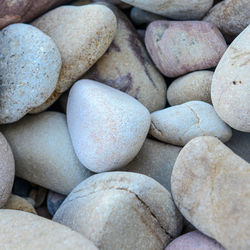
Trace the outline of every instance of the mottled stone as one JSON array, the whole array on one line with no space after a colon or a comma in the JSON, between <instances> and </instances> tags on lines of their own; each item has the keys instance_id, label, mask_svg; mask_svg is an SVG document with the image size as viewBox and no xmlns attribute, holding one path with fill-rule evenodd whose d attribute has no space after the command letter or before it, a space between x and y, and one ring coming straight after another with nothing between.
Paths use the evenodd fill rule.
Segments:
<instances>
[{"instance_id":1,"label":"mottled stone","mask_svg":"<svg viewBox=\"0 0 250 250\"><path fill-rule=\"evenodd\" d=\"M196 231L185 234L177 238L172 242L169 244L165 250L225 250L221 245L214 240L208 237L200 232L196 230Z\"/></svg>"},{"instance_id":2,"label":"mottled stone","mask_svg":"<svg viewBox=\"0 0 250 250\"><path fill-rule=\"evenodd\" d=\"M66 199L56 212L53 220L68 226L84 235L91 240L101 249L124 249L153 250L162 249L174 238L179 234L182 228L182 217L176 208L172 200L170 193L162 186L151 178L140 174L125 172L108 172L106 173L98 174L91 177L77 186Z\"/></svg>"},{"instance_id":3,"label":"mottled stone","mask_svg":"<svg viewBox=\"0 0 250 250\"><path fill-rule=\"evenodd\" d=\"M211 68L216 66L227 48L226 42L218 29L212 24L201 21L188 21L184 22L168 21L154 21L147 27L145 39L146 46L154 62L163 74L169 77L177 77L186 73L198 70Z\"/></svg>"},{"instance_id":4,"label":"mottled stone","mask_svg":"<svg viewBox=\"0 0 250 250\"><path fill-rule=\"evenodd\" d=\"M230 125L234 129L244 132L250 132L250 74L249 76L250 68L250 24L231 44L221 59L215 71L212 82L211 92L212 102L214 107L220 118Z\"/></svg>"},{"instance_id":5,"label":"mottled stone","mask_svg":"<svg viewBox=\"0 0 250 250\"><path fill-rule=\"evenodd\" d=\"M150 112L164 108L166 104L166 84L164 79L152 63L147 54L146 50L135 29L127 17L120 11L112 5L106 5L113 10L116 16L118 23L117 31L113 42L108 50L98 62L93 66L88 74L84 75L84 79L90 79L98 81L120 90L134 97L146 107L147 107Z\"/></svg>"},{"instance_id":6,"label":"mottled stone","mask_svg":"<svg viewBox=\"0 0 250 250\"><path fill-rule=\"evenodd\" d=\"M52 192L54 191L49 191L47 198L47 206L49 213L53 216L56 212L65 199L66 197L67 196L58 193Z\"/></svg>"},{"instance_id":7,"label":"mottled stone","mask_svg":"<svg viewBox=\"0 0 250 250\"><path fill-rule=\"evenodd\" d=\"M183 20L193 20L201 19L213 5L213 0L201 0L203 1L197 0L153 0L155 1L149 0L120 0L122 1L137 7L157 14L168 17L172 19Z\"/></svg>"},{"instance_id":8,"label":"mottled stone","mask_svg":"<svg viewBox=\"0 0 250 250\"><path fill-rule=\"evenodd\" d=\"M211 98L211 88L213 73L212 71L208 71L202 70L204 71L198 71L190 73L181 77L180 77L172 82L168 89L167 93L167 97L168 103L172 106L182 104L186 102L196 100L206 102L211 104L212 103Z\"/></svg>"},{"instance_id":9,"label":"mottled stone","mask_svg":"<svg viewBox=\"0 0 250 250\"><path fill-rule=\"evenodd\" d=\"M125 167L120 170L125 171L134 172L144 174L154 179L166 188L170 193L171 189L171 185L170 182L172 170L176 159L182 147L179 147L157 141L150 139L146 139L140 151L133 161L131 162Z\"/></svg>"},{"instance_id":10,"label":"mottled stone","mask_svg":"<svg viewBox=\"0 0 250 250\"><path fill-rule=\"evenodd\" d=\"M20 120L19 122L0 127L1 130L8 140L12 148L16 164L16 175L20 177L36 184L63 194L68 194L77 185L91 174L88 170L81 165L75 154L68 130L65 115L57 112L44 112L38 115L27 116Z\"/></svg>"},{"instance_id":11,"label":"mottled stone","mask_svg":"<svg viewBox=\"0 0 250 250\"><path fill-rule=\"evenodd\" d=\"M9 209L18 210L35 214L37 214L35 209L34 208L28 201L23 198L19 196L15 195L12 194L9 198L7 202L3 208L4 209Z\"/></svg>"},{"instance_id":12,"label":"mottled stone","mask_svg":"<svg viewBox=\"0 0 250 250\"><path fill-rule=\"evenodd\" d=\"M59 51L51 38L33 26L25 24L12 24L0 31L0 115L0 124L11 123L17 121L34 108L42 104L52 93L55 90L61 66L61 57Z\"/></svg>"},{"instance_id":13,"label":"mottled stone","mask_svg":"<svg viewBox=\"0 0 250 250\"><path fill-rule=\"evenodd\" d=\"M132 97L120 91L95 81L89 80L81 80L74 84L70 92L67 105L67 122L73 145L77 156L84 166L95 172L102 172L117 169L126 165L137 155L143 144L149 129L150 123L150 115L147 109L140 103Z\"/></svg>"},{"instance_id":14,"label":"mottled stone","mask_svg":"<svg viewBox=\"0 0 250 250\"><path fill-rule=\"evenodd\" d=\"M108 48L114 37L117 25L116 17L110 9L102 5L93 4L95 5L75 6L63 6L55 9L49 12L32 22L32 24L50 36L55 42L62 56L62 67L55 91L52 94L44 104L42 108L38 109L32 112L40 112L50 106L65 91L89 69L104 53Z\"/></svg>"},{"instance_id":15,"label":"mottled stone","mask_svg":"<svg viewBox=\"0 0 250 250\"><path fill-rule=\"evenodd\" d=\"M0 132L0 208L4 206L8 199L11 193L11 190L13 185L15 170L15 164L13 156L12 151L7 141L4 136Z\"/></svg>"},{"instance_id":16,"label":"mottled stone","mask_svg":"<svg viewBox=\"0 0 250 250\"><path fill-rule=\"evenodd\" d=\"M208 13L203 20L209 22L210 22L217 26L225 37L226 37L228 41L231 41L245 29L250 23L250 7L249 0L224 0L213 7Z\"/></svg>"},{"instance_id":17,"label":"mottled stone","mask_svg":"<svg viewBox=\"0 0 250 250\"><path fill-rule=\"evenodd\" d=\"M154 112L151 115L151 127L149 133L154 137L164 142L176 145L183 146L195 137L208 135L217 137L224 142L228 141L231 138L232 134L231 128L227 125L219 118L214 109L213 106L207 103L199 101L191 101L183 104L167 108L166 109Z\"/></svg>"},{"instance_id":18,"label":"mottled stone","mask_svg":"<svg viewBox=\"0 0 250 250\"><path fill-rule=\"evenodd\" d=\"M0 236L1 248L6 249L32 250L36 249L37 250L51 249L60 250L83 250L97 250L94 244L78 233L73 231L66 227L57 223L50 221L39 216L33 214L15 210L1 209L0 212Z\"/></svg>"},{"instance_id":19,"label":"mottled stone","mask_svg":"<svg viewBox=\"0 0 250 250\"><path fill-rule=\"evenodd\" d=\"M214 137L209 137L205 136L196 138L189 142L181 151L175 163L171 179L171 184L172 194L176 204L184 216L188 220L198 229L210 237L214 238L228 250L240 249L245 250L250 249L250 233L249 229L250 225L250 220L249 216L250 212L250 170L250 164L245 161L234 153L220 141Z\"/></svg>"}]
</instances>

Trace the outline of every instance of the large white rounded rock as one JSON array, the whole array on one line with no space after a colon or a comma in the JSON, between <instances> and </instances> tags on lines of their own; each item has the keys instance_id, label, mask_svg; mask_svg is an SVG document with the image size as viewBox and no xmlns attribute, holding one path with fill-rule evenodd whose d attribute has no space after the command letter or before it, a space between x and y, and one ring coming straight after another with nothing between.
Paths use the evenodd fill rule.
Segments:
<instances>
[{"instance_id":1,"label":"large white rounded rock","mask_svg":"<svg viewBox=\"0 0 250 250\"><path fill-rule=\"evenodd\" d=\"M81 80L74 84L69 94L67 108L67 121L71 137L76 154L84 166L95 172L101 172L116 169L124 166L132 160L136 156L143 144L149 129L150 123L150 114L146 108L134 98L120 91L95 81L89 80Z\"/></svg>"},{"instance_id":2,"label":"large white rounded rock","mask_svg":"<svg viewBox=\"0 0 250 250\"><path fill-rule=\"evenodd\" d=\"M212 82L211 92L212 102L215 110L221 118L223 120L235 129L245 132L250 132L250 58L250 24L231 44L221 59L215 71Z\"/></svg>"},{"instance_id":3,"label":"large white rounded rock","mask_svg":"<svg viewBox=\"0 0 250 250\"><path fill-rule=\"evenodd\" d=\"M217 137L224 142L228 141L231 138L232 134L231 128L222 121L218 116L211 105L207 103L200 101L192 101L182 104L167 108L166 109L154 112L151 115L152 122L151 123L150 134L156 138L167 143L176 145L183 146L195 137L208 135Z\"/></svg>"},{"instance_id":4,"label":"large white rounded rock","mask_svg":"<svg viewBox=\"0 0 250 250\"><path fill-rule=\"evenodd\" d=\"M44 112L38 115L27 116L16 123L3 126L0 129L8 140L12 148L16 163L16 175L31 182L60 193L67 194L84 179L90 176L91 173L85 168L81 164L75 154L68 130L65 115L57 112Z\"/></svg>"},{"instance_id":5,"label":"large white rounded rock","mask_svg":"<svg viewBox=\"0 0 250 250\"><path fill-rule=\"evenodd\" d=\"M18 120L34 108L42 104L52 93L55 90L61 67L61 56L55 44L51 38L33 26L25 24L12 24L0 31L0 124L10 123Z\"/></svg>"},{"instance_id":6,"label":"large white rounded rock","mask_svg":"<svg viewBox=\"0 0 250 250\"><path fill-rule=\"evenodd\" d=\"M78 233L64 226L41 217L33 214L21 211L12 210L4 209L0 209L0 235L1 249L5 249L32 250L47 250L51 249L56 250L97 250L93 243Z\"/></svg>"}]
</instances>

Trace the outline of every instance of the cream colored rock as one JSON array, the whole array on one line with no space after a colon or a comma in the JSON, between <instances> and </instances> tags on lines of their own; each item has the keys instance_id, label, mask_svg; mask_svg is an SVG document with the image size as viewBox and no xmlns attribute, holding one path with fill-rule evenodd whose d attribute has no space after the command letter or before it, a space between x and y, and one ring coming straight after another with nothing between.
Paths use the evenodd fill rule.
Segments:
<instances>
[{"instance_id":1,"label":"cream colored rock","mask_svg":"<svg viewBox=\"0 0 250 250\"><path fill-rule=\"evenodd\" d=\"M227 50L221 59L215 71L212 82L211 92L212 102L215 110L221 118L223 120L235 129L245 132L250 132L250 58L250 24L232 43Z\"/></svg>"},{"instance_id":2,"label":"cream colored rock","mask_svg":"<svg viewBox=\"0 0 250 250\"><path fill-rule=\"evenodd\" d=\"M190 73L184 76L180 77L172 82L168 89L167 94L167 99L169 103L171 106L176 105L182 104L186 102L195 100L202 101L209 103L212 103L211 98L211 88L213 73L212 71L208 71L204 70L202 71L198 71Z\"/></svg>"},{"instance_id":3,"label":"cream colored rock","mask_svg":"<svg viewBox=\"0 0 250 250\"><path fill-rule=\"evenodd\" d=\"M106 5L112 9L115 14L118 21L118 28L113 42L108 50L104 55L91 69L89 73L84 76L85 79L90 79L98 81L120 90L134 97L146 107L147 107L150 112L164 108L166 105L166 84L163 78L147 55L146 50L130 20L118 9L111 5Z\"/></svg>"},{"instance_id":4,"label":"cream colored rock","mask_svg":"<svg viewBox=\"0 0 250 250\"><path fill-rule=\"evenodd\" d=\"M12 188L14 180L15 170L15 164L12 151L7 141L4 136L0 132L0 208L4 206L8 199L11 193Z\"/></svg>"},{"instance_id":5,"label":"cream colored rock","mask_svg":"<svg viewBox=\"0 0 250 250\"><path fill-rule=\"evenodd\" d=\"M41 217L33 214L20 211L11 210L5 209L0 209L0 235L1 249L10 249L27 250L51 250L49 249L58 250L97 250L94 244L78 233L64 226Z\"/></svg>"},{"instance_id":6,"label":"cream colored rock","mask_svg":"<svg viewBox=\"0 0 250 250\"><path fill-rule=\"evenodd\" d=\"M245 29L250 23L250 7L249 0L224 0L214 6L208 13L203 20L209 22L210 22L217 26L223 34L227 39L229 41L231 41Z\"/></svg>"},{"instance_id":7,"label":"cream colored rock","mask_svg":"<svg viewBox=\"0 0 250 250\"><path fill-rule=\"evenodd\" d=\"M53 220L68 226L84 235L91 240L101 249L118 249L129 250L133 249L154 250L162 249L175 237L181 232L182 226L182 217L176 208L172 200L170 193L162 186L151 178L140 174L125 172L111 172L94 175L83 182L74 189L59 208L53 218Z\"/></svg>"},{"instance_id":8,"label":"cream colored rock","mask_svg":"<svg viewBox=\"0 0 250 250\"><path fill-rule=\"evenodd\" d=\"M78 6L63 6L55 9L47 13L35 20L32 24L50 36L55 42L62 56L62 67L56 89L43 106L43 110L49 106L65 91L77 80L102 56L109 46L114 37L117 25L115 16L111 10L104 6L93 4L95 5ZM42 110L38 107L34 112L39 112Z\"/></svg>"},{"instance_id":9,"label":"cream colored rock","mask_svg":"<svg viewBox=\"0 0 250 250\"><path fill-rule=\"evenodd\" d=\"M150 124L150 115L147 109L140 103L132 97L120 91L95 81L89 80L81 80L74 84L70 91L67 106L67 123L75 152L82 164L94 172L102 172L117 169L127 165L137 154L140 150L146 138Z\"/></svg>"},{"instance_id":10,"label":"cream colored rock","mask_svg":"<svg viewBox=\"0 0 250 250\"><path fill-rule=\"evenodd\" d=\"M35 214L37 214L36 211L32 205L25 199L19 196L13 194L12 193L7 202L3 208L5 209L9 209L18 210Z\"/></svg>"},{"instance_id":11,"label":"cream colored rock","mask_svg":"<svg viewBox=\"0 0 250 250\"><path fill-rule=\"evenodd\" d=\"M201 19L212 6L213 4L213 0L201 0L203 1L197 0L153 0L155 1L149 0L120 0L124 2L145 10L168 17L172 19L183 20L196 20Z\"/></svg>"},{"instance_id":12,"label":"cream colored rock","mask_svg":"<svg viewBox=\"0 0 250 250\"><path fill-rule=\"evenodd\" d=\"M151 127L149 133L154 137L164 142L176 145L183 146L195 137L208 135L217 137L224 142L228 141L232 137L232 132L231 128L227 125L219 118L211 104L199 101L193 101L182 104L167 108L166 109L154 112L151 115Z\"/></svg>"},{"instance_id":13,"label":"cream colored rock","mask_svg":"<svg viewBox=\"0 0 250 250\"><path fill-rule=\"evenodd\" d=\"M126 167L122 168L121 171L126 171L144 174L154 179L166 188L170 193L171 189L171 185L170 182L172 170L176 159L182 147L179 147L164 143L154 140L150 139L146 139L140 151L133 161L129 163Z\"/></svg>"},{"instance_id":14,"label":"cream colored rock","mask_svg":"<svg viewBox=\"0 0 250 250\"><path fill-rule=\"evenodd\" d=\"M240 157L235 154L215 137L198 137L189 142L182 150L177 159L172 173L171 184L172 194L176 204L184 216L188 220L198 229L207 235L215 239L224 246L227 250L246 250L250 249L250 230L250 220L249 216L250 212L250 165Z\"/></svg>"},{"instance_id":15,"label":"cream colored rock","mask_svg":"<svg viewBox=\"0 0 250 250\"><path fill-rule=\"evenodd\" d=\"M32 116L27 116L16 123L0 127L1 130L8 140L12 148L16 163L16 175L31 182L60 193L67 194L84 179L90 176L91 173L81 164L75 154L68 130L65 115L57 112L44 112L40 114Z\"/></svg>"}]
</instances>

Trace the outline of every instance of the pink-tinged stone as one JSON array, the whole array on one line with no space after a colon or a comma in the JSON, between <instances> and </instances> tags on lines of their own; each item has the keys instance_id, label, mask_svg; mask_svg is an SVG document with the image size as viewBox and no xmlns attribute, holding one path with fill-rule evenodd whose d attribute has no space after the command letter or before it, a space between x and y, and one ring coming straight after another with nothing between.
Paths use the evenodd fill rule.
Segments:
<instances>
[{"instance_id":1,"label":"pink-tinged stone","mask_svg":"<svg viewBox=\"0 0 250 250\"><path fill-rule=\"evenodd\" d=\"M220 31L213 25L209 23L201 21L155 21L149 25L146 31L145 41L147 49L157 67L165 76L172 77L176 77L193 71L212 68L216 66L227 48L227 45Z\"/></svg>"},{"instance_id":2,"label":"pink-tinged stone","mask_svg":"<svg viewBox=\"0 0 250 250\"><path fill-rule=\"evenodd\" d=\"M72 87L68 98L67 109L67 122L74 149L81 163L93 172L102 172L117 169L126 165L137 155L143 144L148 132L150 124L150 114L146 108L134 98L120 91L108 86L92 80L80 80Z\"/></svg>"},{"instance_id":3,"label":"pink-tinged stone","mask_svg":"<svg viewBox=\"0 0 250 250\"><path fill-rule=\"evenodd\" d=\"M177 238L170 244L169 244L165 250L224 250L224 248L218 243L213 239L208 237L197 230L183 235Z\"/></svg>"}]
</instances>

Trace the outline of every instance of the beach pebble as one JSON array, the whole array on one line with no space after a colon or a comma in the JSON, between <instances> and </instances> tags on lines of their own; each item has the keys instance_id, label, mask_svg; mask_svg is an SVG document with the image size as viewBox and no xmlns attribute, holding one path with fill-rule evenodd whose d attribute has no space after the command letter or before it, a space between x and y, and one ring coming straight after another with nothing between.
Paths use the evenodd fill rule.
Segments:
<instances>
[{"instance_id":1,"label":"beach pebble","mask_svg":"<svg viewBox=\"0 0 250 250\"><path fill-rule=\"evenodd\" d=\"M37 214L36 211L32 205L25 199L19 196L13 194L12 193L7 202L3 208L4 209L9 209L18 210L35 214Z\"/></svg>"},{"instance_id":2,"label":"beach pebble","mask_svg":"<svg viewBox=\"0 0 250 250\"><path fill-rule=\"evenodd\" d=\"M24 22L28 22L35 18L39 16L50 9L67 2L70 2L70 0L38 0L40 1L32 0L5 0L0 2L0 29L1 29L8 25L13 23Z\"/></svg>"},{"instance_id":3,"label":"beach pebble","mask_svg":"<svg viewBox=\"0 0 250 250\"><path fill-rule=\"evenodd\" d=\"M55 42L62 56L62 67L57 85L55 90L48 100L44 104L42 108L32 111L35 112L40 112L48 107L59 98L60 95L65 91L89 69L104 53L108 48L114 37L117 24L116 17L110 9L102 5L95 5L77 6L63 6L55 9L49 12L32 22L32 24L50 36Z\"/></svg>"},{"instance_id":4,"label":"beach pebble","mask_svg":"<svg viewBox=\"0 0 250 250\"><path fill-rule=\"evenodd\" d=\"M37 250L51 249L60 250L83 250L97 250L94 244L78 233L73 231L65 226L59 224L48 220L36 215L29 213L15 210L1 209L0 212L0 240L2 249Z\"/></svg>"},{"instance_id":5,"label":"beach pebble","mask_svg":"<svg viewBox=\"0 0 250 250\"><path fill-rule=\"evenodd\" d=\"M0 132L0 208L4 206L8 199L11 193L12 186L13 186L15 170L15 164L13 156L12 151L7 141L4 136Z\"/></svg>"},{"instance_id":6,"label":"beach pebble","mask_svg":"<svg viewBox=\"0 0 250 250\"><path fill-rule=\"evenodd\" d=\"M110 5L106 5L113 10L117 18L118 24L117 31L113 42L108 50L100 60L93 66L88 74L84 75L84 79L91 79L103 83L120 90L134 97L146 107L147 107L150 112L164 108L166 104L166 84L162 76L158 71L148 56L146 50L130 20L118 9Z\"/></svg>"},{"instance_id":7,"label":"beach pebble","mask_svg":"<svg viewBox=\"0 0 250 250\"><path fill-rule=\"evenodd\" d=\"M33 26L25 24L12 24L0 31L0 104L0 124L11 123L17 121L34 108L42 104L52 93L56 87L57 82L61 66L61 57L59 51L51 38Z\"/></svg>"},{"instance_id":8,"label":"beach pebble","mask_svg":"<svg viewBox=\"0 0 250 250\"><path fill-rule=\"evenodd\" d=\"M182 228L182 218L175 206L172 200L170 193L162 186L151 178L140 174L125 172L108 172L95 175L78 185L70 194L59 208L53 218L53 220L65 225L78 232L84 235L89 239L93 241L95 245L101 249L121 249L126 250L137 249L150 250L163 249L172 239L179 235Z\"/></svg>"},{"instance_id":9,"label":"beach pebble","mask_svg":"<svg viewBox=\"0 0 250 250\"><path fill-rule=\"evenodd\" d=\"M247 198L250 196L250 164L235 154L217 138L208 136L202 136L194 139L187 144L181 151L175 163L171 179L171 187L172 193L175 203L185 218L193 224L198 229L210 237L216 239L224 247L229 250L241 249L245 250L250 249L250 233L249 229L250 225L250 221L249 217L250 211L250 199Z\"/></svg>"},{"instance_id":10,"label":"beach pebble","mask_svg":"<svg viewBox=\"0 0 250 250\"><path fill-rule=\"evenodd\" d=\"M150 134L154 137L164 142L180 146L183 146L195 137L208 135L217 137L224 142L228 141L232 137L232 132L231 128L222 121L218 116L214 110L213 106L207 103L200 101L191 101L183 104L167 108L166 109L154 112L151 115L151 123Z\"/></svg>"},{"instance_id":11,"label":"beach pebble","mask_svg":"<svg viewBox=\"0 0 250 250\"><path fill-rule=\"evenodd\" d=\"M196 19L198 20L202 18L208 11L212 6L213 4L213 0L201 0L203 1L197 0L157 0L151 1L153 0L120 0L126 3L130 4L134 6L160 15L168 17L172 19L185 20L192 20Z\"/></svg>"},{"instance_id":12,"label":"beach pebble","mask_svg":"<svg viewBox=\"0 0 250 250\"><path fill-rule=\"evenodd\" d=\"M250 70L250 24L231 44L221 59L215 71L212 82L211 91L212 102L215 109L219 116L223 120L233 128L245 132L250 132L250 78L249 74Z\"/></svg>"},{"instance_id":13,"label":"beach pebble","mask_svg":"<svg viewBox=\"0 0 250 250\"><path fill-rule=\"evenodd\" d=\"M73 145L75 152L82 164L94 172L102 172L117 169L126 165L137 155L143 144L148 132L150 124L150 115L147 109L140 103L132 97L120 91L95 81L89 80L81 80L74 84L70 92L67 105L67 122Z\"/></svg>"},{"instance_id":14,"label":"beach pebble","mask_svg":"<svg viewBox=\"0 0 250 250\"><path fill-rule=\"evenodd\" d=\"M165 76L172 77L176 77L194 71L211 68L216 66L227 48L226 42L218 29L212 24L201 21L187 21L183 22L179 21L154 21L147 27L145 39L146 46L151 57L158 68Z\"/></svg>"},{"instance_id":15,"label":"beach pebble","mask_svg":"<svg viewBox=\"0 0 250 250\"><path fill-rule=\"evenodd\" d=\"M218 27L227 40L231 42L234 38L242 32L250 23L250 5L249 0L224 0L213 7L208 13L203 20L212 23Z\"/></svg>"},{"instance_id":16,"label":"beach pebble","mask_svg":"<svg viewBox=\"0 0 250 250\"><path fill-rule=\"evenodd\" d=\"M172 170L176 159L182 147L179 147L154 140L150 139L146 139L140 151L133 161L129 163L126 167L122 168L121 171L126 171L144 174L154 179L166 188L170 193L171 189L171 184L170 182Z\"/></svg>"},{"instance_id":17,"label":"beach pebble","mask_svg":"<svg viewBox=\"0 0 250 250\"><path fill-rule=\"evenodd\" d=\"M169 244L165 250L225 250L221 245L214 240L208 237L200 232L196 230L196 231L191 232L183 235L175 239L174 241Z\"/></svg>"},{"instance_id":18,"label":"beach pebble","mask_svg":"<svg viewBox=\"0 0 250 250\"><path fill-rule=\"evenodd\" d=\"M69 134L65 115L57 112L44 112L38 115L26 116L18 122L0 127L0 129L4 134L12 147L13 152L16 164L16 175L31 182L41 186L63 194L68 194L73 188L90 175L89 171L81 165L75 154Z\"/></svg>"},{"instance_id":19,"label":"beach pebble","mask_svg":"<svg viewBox=\"0 0 250 250\"><path fill-rule=\"evenodd\" d=\"M182 104L186 102L196 100L206 102L211 104L212 103L211 98L211 88L213 73L212 71L202 70L203 71L199 71L193 72L178 78L172 82L168 89L167 93L167 97L168 103L172 106Z\"/></svg>"},{"instance_id":20,"label":"beach pebble","mask_svg":"<svg viewBox=\"0 0 250 250\"><path fill-rule=\"evenodd\" d=\"M60 206L66 197L67 196L51 191L49 191L47 198L47 206L49 213L53 216Z\"/></svg>"}]
</instances>

